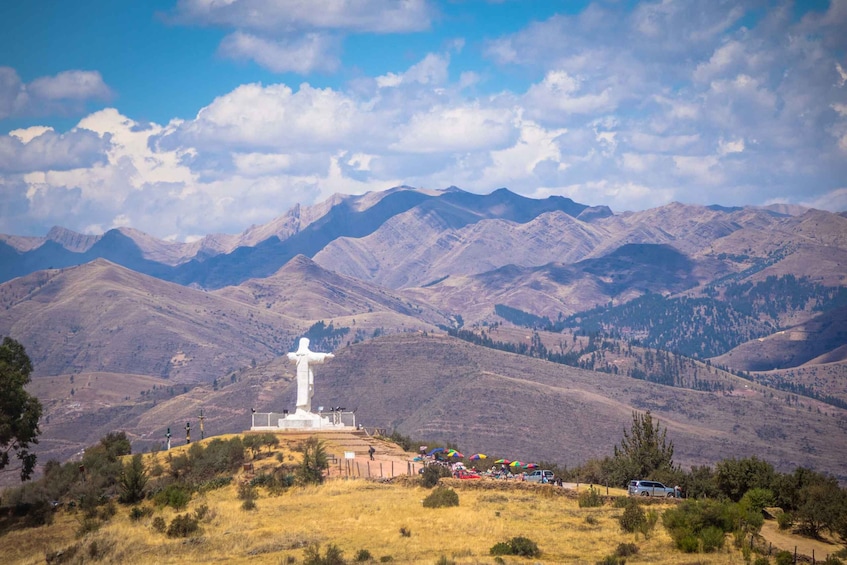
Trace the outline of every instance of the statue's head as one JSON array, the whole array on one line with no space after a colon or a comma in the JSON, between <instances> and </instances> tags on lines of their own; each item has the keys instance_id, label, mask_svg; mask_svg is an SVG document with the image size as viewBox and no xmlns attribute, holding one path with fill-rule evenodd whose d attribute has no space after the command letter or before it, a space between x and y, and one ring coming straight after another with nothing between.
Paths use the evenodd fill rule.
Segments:
<instances>
[{"instance_id":1,"label":"statue's head","mask_svg":"<svg viewBox=\"0 0 847 565\"><path fill-rule=\"evenodd\" d=\"M310 342L309 338L303 337L301 339L300 337L297 353L304 353L308 351Z\"/></svg>"}]
</instances>

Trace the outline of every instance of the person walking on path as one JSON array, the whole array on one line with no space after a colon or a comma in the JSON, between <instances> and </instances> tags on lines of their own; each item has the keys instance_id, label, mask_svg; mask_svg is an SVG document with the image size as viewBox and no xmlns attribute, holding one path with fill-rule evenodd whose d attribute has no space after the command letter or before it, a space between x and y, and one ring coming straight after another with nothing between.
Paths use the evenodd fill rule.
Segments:
<instances>
[{"instance_id":1,"label":"person walking on path","mask_svg":"<svg viewBox=\"0 0 847 565\"><path fill-rule=\"evenodd\" d=\"M374 460L374 458L375 448L371 445L368 450L370 460Z\"/></svg>"}]
</instances>

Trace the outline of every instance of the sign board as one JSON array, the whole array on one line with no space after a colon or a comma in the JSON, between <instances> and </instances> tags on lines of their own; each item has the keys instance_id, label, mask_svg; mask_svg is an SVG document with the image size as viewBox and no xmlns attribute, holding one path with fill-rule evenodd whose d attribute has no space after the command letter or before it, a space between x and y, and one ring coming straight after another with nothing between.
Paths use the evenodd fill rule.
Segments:
<instances>
[{"instance_id":1,"label":"sign board","mask_svg":"<svg viewBox=\"0 0 847 565\"><path fill-rule=\"evenodd\" d=\"M355 459L355 452L347 451L345 451L344 454L344 458L347 459Z\"/></svg>"}]
</instances>

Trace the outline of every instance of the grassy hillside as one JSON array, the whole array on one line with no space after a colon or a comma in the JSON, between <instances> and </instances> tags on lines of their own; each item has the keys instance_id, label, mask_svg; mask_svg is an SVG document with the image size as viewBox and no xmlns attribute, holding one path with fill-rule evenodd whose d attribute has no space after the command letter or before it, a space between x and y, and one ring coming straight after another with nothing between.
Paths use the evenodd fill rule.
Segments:
<instances>
[{"instance_id":1,"label":"grassy hillside","mask_svg":"<svg viewBox=\"0 0 847 565\"><path fill-rule=\"evenodd\" d=\"M692 563L692 556L678 552L660 522L648 535L623 532L618 519L624 511L608 498L601 507L579 508L577 492L549 485L537 485L501 480L467 481L445 480L458 494L459 506L447 508L425 508L421 501L432 492L410 477L389 482L336 479L317 486L294 486L284 489L259 488L254 508L247 510L239 494L240 485L281 464L296 464L299 456L296 445L282 437L281 447L255 459L253 472L238 470L227 485L196 492L186 506L177 510L149 499L133 507L113 502L100 507L94 514L105 518L90 519L82 509L69 509L67 503L54 513L53 524L29 529L0 530L0 544L6 564L55 563L101 562L106 563L306 563L309 550L317 544L322 555L334 545L349 564L369 553L372 562L413 563L525 563L525 558L507 556L499 561L489 553L493 545L521 536L534 541L541 553L532 563L595 563L614 553L621 543L634 544L639 552L626 561L675 564ZM167 453L148 454L143 457L145 468L163 478L150 481L154 492L175 469L171 463L186 451L184 446ZM171 537L157 529L156 523L170 525L180 516L196 517L199 529L191 535ZM708 563L738 563L743 557L730 541L720 551L708 554ZM648 507L658 514L675 503L662 501ZM623 491L611 489L610 495L624 496Z\"/></svg>"}]
</instances>

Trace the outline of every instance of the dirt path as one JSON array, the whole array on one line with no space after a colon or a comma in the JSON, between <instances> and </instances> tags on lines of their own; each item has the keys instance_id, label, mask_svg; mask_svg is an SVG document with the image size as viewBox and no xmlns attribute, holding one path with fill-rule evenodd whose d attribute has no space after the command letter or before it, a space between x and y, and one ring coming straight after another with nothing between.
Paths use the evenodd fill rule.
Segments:
<instances>
[{"instance_id":1,"label":"dirt path","mask_svg":"<svg viewBox=\"0 0 847 565\"><path fill-rule=\"evenodd\" d=\"M773 554L780 550L787 550L794 554L795 546L797 551L798 555L804 555L810 558L814 555L816 561L823 561L828 556L840 550L843 546L812 539L795 535L779 530L776 520L766 520L763 525L760 533L767 543L773 544Z\"/></svg>"}]
</instances>

